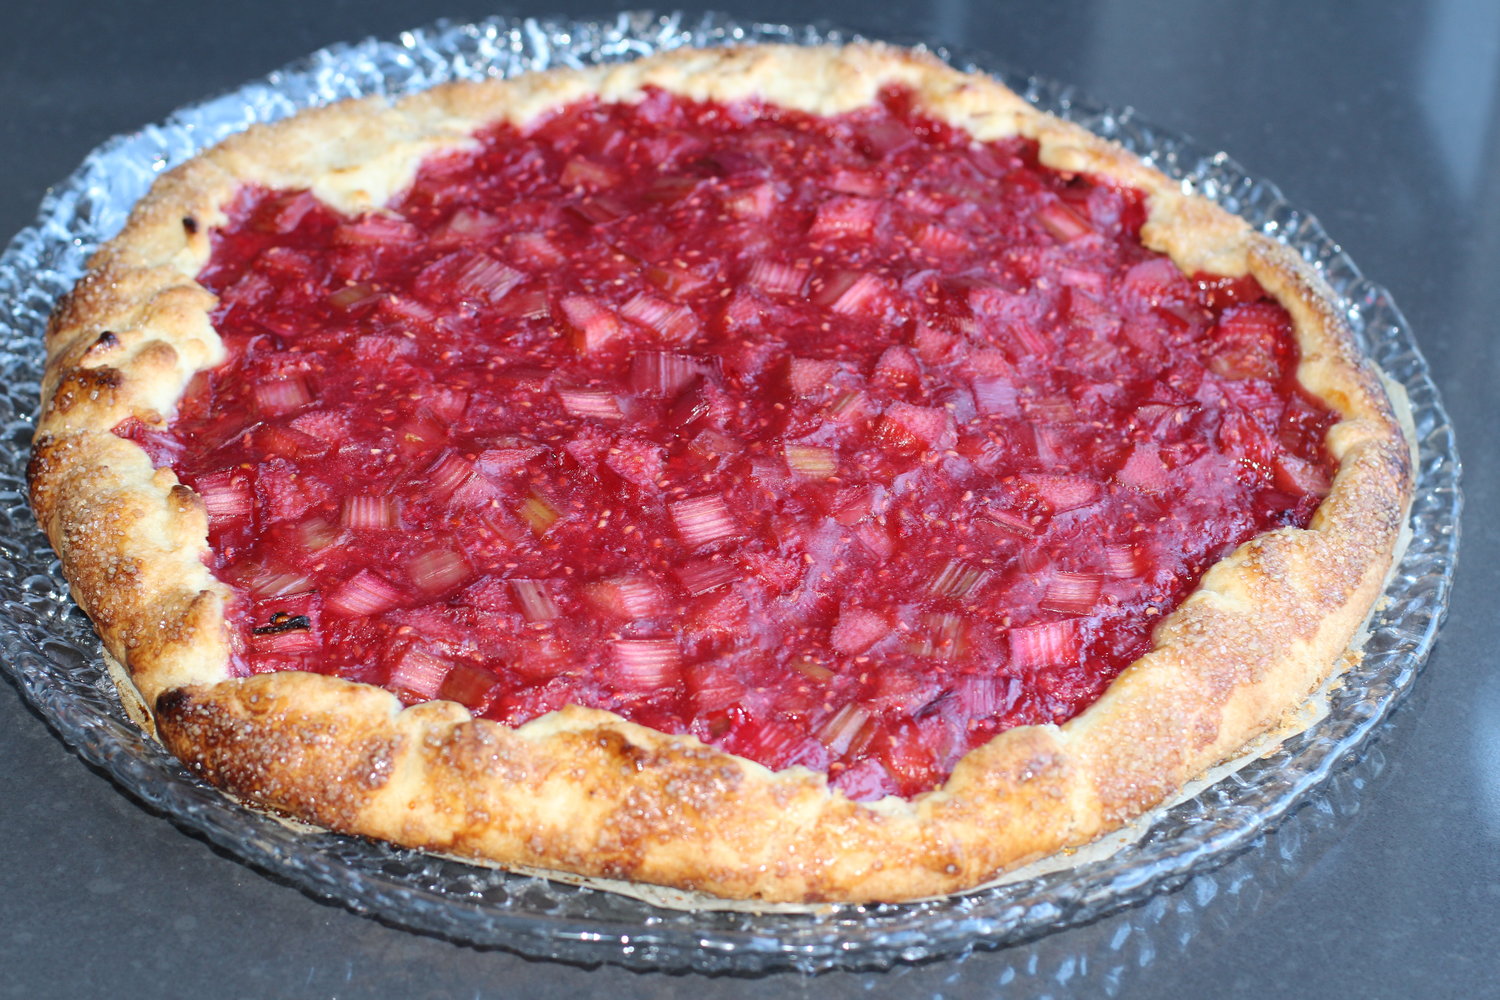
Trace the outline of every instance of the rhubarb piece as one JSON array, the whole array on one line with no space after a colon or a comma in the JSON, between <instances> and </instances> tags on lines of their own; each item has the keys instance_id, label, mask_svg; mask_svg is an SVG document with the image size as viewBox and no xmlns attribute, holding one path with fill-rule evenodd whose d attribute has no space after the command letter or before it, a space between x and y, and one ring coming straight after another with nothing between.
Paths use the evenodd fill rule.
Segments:
<instances>
[{"instance_id":1,"label":"rhubarb piece","mask_svg":"<svg viewBox=\"0 0 1500 1000\"><path fill-rule=\"evenodd\" d=\"M664 340L671 342L689 340L697 330L697 321L692 312L684 306L668 302L646 292L640 292L625 302L619 310L622 316L655 332Z\"/></svg>"},{"instance_id":2,"label":"rhubarb piece","mask_svg":"<svg viewBox=\"0 0 1500 1000\"><path fill-rule=\"evenodd\" d=\"M457 287L466 294L479 297L492 302L499 302L526 277L522 273L482 253L476 253L464 260L452 278Z\"/></svg>"},{"instance_id":3,"label":"rhubarb piece","mask_svg":"<svg viewBox=\"0 0 1500 1000\"><path fill-rule=\"evenodd\" d=\"M397 502L392 496L345 496L341 507L340 522L345 527L356 530L383 530L397 527L399 522L399 512Z\"/></svg>"},{"instance_id":4,"label":"rhubarb piece","mask_svg":"<svg viewBox=\"0 0 1500 1000\"><path fill-rule=\"evenodd\" d=\"M1079 657L1081 642L1074 621L1062 620L1015 627L1008 630L1012 668L1028 671L1075 662Z\"/></svg>"},{"instance_id":5,"label":"rhubarb piece","mask_svg":"<svg viewBox=\"0 0 1500 1000\"><path fill-rule=\"evenodd\" d=\"M620 182L620 175L613 169L599 162L581 155L575 155L567 161L562 170L559 179L563 186L601 188L610 187Z\"/></svg>"},{"instance_id":6,"label":"rhubarb piece","mask_svg":"<svg viewBox=\"0 0 1500 1000\"><path fill-rule=\"evenodd\" d=\"M676 502L670 506L671 515L678 532L687 544L696 548L724 539L738 536L740 530L723 497L715 496L705 496Z\"/></svg>"},{"instance_id":7,"label":"rhubarb piece","mask_svg":"<svg viewBox=\"0 0 1500 1000\"><path fill-rule=\"evenodd\" d=\"M788 372L788 381L791 388L798 396L811 396L828 387L834 376L840 369L840 362L833 360L820 360L800 358L792 358L789 363Z\"/></svg>"},{"instance_id":8,"label":"rhubarb piece","mask_svg":"<svg viewBox=\"0 0 1500 1000\"><path fill-rule=\"evenodd\" d=\"M1045 593L1039 604L1040 609L1080 615L1088 614L1097 608L1101 590L1102 578L1095 574L1057 572L1048 582Z\"/></svg>"},{"instance_id":9,"label":"rhubarb piece","mask_svg":"<svg viewBox=\"0 0 1500 1000\"><path fill-rule=\"evenodd\" d=\"M851 197L832 198L818 207L810 232L813 238L836 236L864 236L872 231L881 213L881 202L870 199Z\"/></svg>"},{"instance_id":10,"label":"rhubarb piece","mask_svg":"<svg viewBox=\"0 0 1500 1000\"><path fill-rule=\"evenodd\" d=\"M672 639L620 639L613 643L616 667L615 678L618 687L627 691L654 692L676 682L681 659L680 651Z\"/></svg>"},{"instance_id":11,"label":"rhubarb piece","mask_svg":"<svg viewBox=\"0 0 1500 1000\"><path fill-rule=\"evenodd\" d=\"M443 547L430 550L413 558L407 567L409 576L418 589L432 596L446 594L466 583L472 575L472 571L463 554L451 548Z\"/></svg>"},{"instance_id":12,"label":"rhubarb piece","mask_svg":"<svg viewBox=\"0 0 1500 1000\"><path fill-rule=\"evenodd\" d=\"M1049 201L1041 204L1037 210L1035 217L1040 226L1058 240L1064 242L1075 240L1095 232L1089 221L1062 201Z\"/></svg>"},{"instance_id":13,"label":"rhubarb piece","mask_svg":"<svg viewBox=\"0 0 1500 1000\"><path fill-rule=\"evenodd\" d=\"M816 732L817 737L834 755L841 755L847 752L860 736L871 718L870 712L861 705L851 703L843 706L823 723Z\"/></svg>"},{"instance_id":14,"label":"rhubarb piece","mask_svg":"<svg viewBox=\"0 0 1500 1000\"><path fill-rule=\"evenodd\" d=\"M407 700L413 702L425 701L437 697L451 669L451 664L412 645L406 649L391 667L387 686Z\"/></svg>"},{"instance_id":15,"label":"rhubarb piece","mask_svg":"<svg viewBox=\"0 0 1500 1000\"><path fill-rule=\"evenodd\" d=\"M821 479L833 476L838 471L838 459L831 448L788 443L783 448L784 456L788 467L793 473L811 478Z\"/></svg>"},{"instance_id":16,"label":"rhubarb piece","mask_svg":"<svg viewBox=\"0 0 1500 1000\"><path fill-rule=\"evenodd\" d=\"M650 618L665 614L668 609L665 595L659 586L647 578L636 576L623 576L602 581L589 587L590 592L596 604L609 613L628 620L636 620Z\"/></svg>"},{"instance_id":17,"label":"rhubarb piece","mask_svg":"<svg viewBox=\"0 0 1500 1000\"><path fill-rule=\"evenodd\" d=\"M526 622L537 623L547 622L558 617L559 610L548 589L546 581L516 579L509 581Z\"/></svg>"},{"instance_id":18,"label":"rhubarb piece","mask_svg":"<svg viewBox=\"0 0 1500 1000\"><path fill-rule=\"evenodd\" d=\"M677 569L676 576L689 595L698 596L728 585L741 577L742 571L734 564L709 559L686 563Z\"/></svg>"},{"instance_id":19,"label":"rhubarb piece","mask_svg":"<svg viewBox=\"0 0 1500 1000\"><path fill-rule=\"evenodd\" d=\"M706 371L707 365L699 358L680 354L658 351L642 351L632 356L630 370L630 379L633 390L640 394L660 398L674 399L678 393Z\"/></svg>"},{"instance_id":20,"label":"rhubarb piece","mask_svg":"<svg viewBox=\"0 0 1500 1000\"><path fill-rule=\"evenodd\" d=\"M257 410L266 417L275 417L294 412L314 401L313 397L305 382L299 378L294 377L257 383L253 392Z\"/></svg>"},{"instance_id":21,"label":"rhubarb piece","mask_svg":"<svg viewBox=\"0 0 1500 1000\"><path fill-rule=\"evenodd\" d=\"M830 636L830 643L836 651L847 654L863 653L890 632L890 625L881 614L873 610L850 606L842 611Z\"/></svg>"},{"instance_id":22,"label":"rhubarb piece","mask_svg":"<svg viewBox=\"0 0 1500 1000\"><path fill-rule=\"evenodd\" d=\"M768 258L760 257L753 260L747 269L744 280L747 285L760 289L772 295L792 296L801 294L808 280L808 270L805 266L779 262Z\"/></svg>"},{"instance_id":23,"label":"rhubarb piece","mask_svg":"<svg viewBox=\"0 0 1500 1000\"><path fill-rule=\"evenodd\" d=\"M561 299L561 308L569 324L575 329L577 346L584 353L596 352L622 335L623 331L617 317L597 297L581 295L570 295Z\"/></svg>"},{"instance_id":24,"label":"rhubarb piece","mask_svg":"<svg viewBox=\"0 0 1500 1000\"><path fill-rule=\"evenodd\" d=\"M403 602L405 596L401 589L370 569L363 569L334 590L327 599L326 606L330 612L351 617L367 617L395 608Z\"/></svg>"},{"instance_id":25,"label":"rhubarb piece","mask_svg":"<svg viewBox=\"0 0 1500 1000\"><path fill-rule=\"evenodd\" d=\"M561 516L560 511L546 498L534 490L522 503L517 511L518 515L531 529L539 537L546 535Z\"/></svg>"},{"instance_id":26,"label":"rhubarb piece","mask_svg":"<svg viewBox=\"0 0 1500 1000\"><path fill-rule=\"evenodd\" d=\"M615 421L623 419L623 414L614 395L605 390L578 388L559 388L556 392L564 408L567 412L576 416L608 421Z\"/></svg>"},{"instance_id":27,"label":"rhubarb piece","mask_svg":"<svg viewBox=\"0 0 1500 1000\"><path fill-rule=\"evenodd\" d=\"M991 575L989 571L960 558L955 558L947 561L936 573L927 586L928 592L936 597L962 600L981 588Z\"/></svg>"},{"instance_id":28,"label":"rhubarb piece","mask_svg":"<svg viewBox=\"0 0 1500 1000\"><path fill-rule=\"evenodd\" d=\"M203 502L211 524L235 525L250 517L254 509L254 497L249 475L230 470L198 477L195 484L197 491Z\"/></svg>"},{"instance_id":29,"label":"rhubarb piece","mask_svg":"<svg viewBox=\"0 0 1500 1000\"><path fill-rule=\"evenodd\" d=\"M874 274L865 273L860 275L840 294L832 301L830 308L832 312L849 316L868 316L877 317L882 314L884 304L889 293L886 282Z\"/></svg>"},{"instance_id":30,"label":"rhubarb piece","mask_svg":"<svg viewBox=\"0 0 1500 1000\"><path fill-rule=\"evenodd\" d=\"M1252 301L1226 309L1212 335L1208 368L1216 374L1233 379L1257 378L1271 380L1279 379L1283 372L1285 347L1289 340L1290 324L1285 310L1270 302Z\"/></svg>"}]
</instances>

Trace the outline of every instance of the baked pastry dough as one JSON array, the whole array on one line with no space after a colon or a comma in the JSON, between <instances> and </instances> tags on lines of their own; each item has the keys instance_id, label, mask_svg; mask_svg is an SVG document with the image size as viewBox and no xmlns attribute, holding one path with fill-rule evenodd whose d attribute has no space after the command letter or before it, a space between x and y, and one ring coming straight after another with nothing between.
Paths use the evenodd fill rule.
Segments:
<instances>
[{"instance_id":1,"label":"baked pastry dough","mask_svg":"<svg viewBox=\"0 0 1500 1000\"><path fill-rule=\"evenodd\" d=\"M31 476L33 503L83 606L130 677L121 692L170 749L214 784L256 803L326 827L453 855L770 901L901 900L964 890L1029 860L1089 841L1149 809L1280 721L1337 668L1386 579L1411 490L1409 450L1377 373L1360 355L1331 295L1297 256L1108 143L1035 109L991 79L960 73L924 55L863 44L840 49L780 47L677 51L627 64L441 87L392 104L375 99L336 105L242 133L160 179L53 318ZM426 158L472 147L475 131L503 120L522 128L572 101L633 102L654 91L725 103L748 100L824 117L871 106L891 86L909 90L917 110L986 142L1019 135L1036 142L1041 163L1058 171L1100 176L1146 194L1141 241L1188 273L1252 278L1291 315L1300 356L1295 375L1302 388L1338 416L1325 441L1338 471L1308 527L1263 532L1205 571L1193 593L1155 629L1151 646L1089 708L1065 723L1013 727L966 754L939 788L912 797L854 801L803 766L774 771L686 736L661 733L604 711L571 705L512 729L448 700L404 705L385 689L309 672L232 676L232 638L224 620L235 593L205 565L209 520L201 498L116 429L130 420L158 428L173 417L193 377L226 357L210 318L217 298L197 280L242 189L305 190L346 216L379 209L409 185Z\"/></svg>"}]
</instances>

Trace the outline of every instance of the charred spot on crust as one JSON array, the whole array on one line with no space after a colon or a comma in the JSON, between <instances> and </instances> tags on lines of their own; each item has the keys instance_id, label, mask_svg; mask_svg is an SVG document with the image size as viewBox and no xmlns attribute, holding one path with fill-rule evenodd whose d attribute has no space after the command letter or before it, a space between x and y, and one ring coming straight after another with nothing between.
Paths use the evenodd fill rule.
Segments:
<instances>
[{"instance_id":1,"label":"charred spot on crust","mask_svg":"<svg viewBox=\"0 0 1500 1000\"><path fill-rule=\"evenodd\" d=\"M155 711L159 714L172 715L178 713L192 701L190 696L183 688L173 688L162 693L156 700Z\"/></svg>"},{"instance_id":2,"label":"charred spot on crust","mask_svg":"<svg viewBox=\"0 0 1500 1000\"><path fill-rule=\"evenodd\" d=\"M173 509L179 512L191 511L198 502L197 494L184 484L178 483L172 486L169 491L169 503Z\"/></svg>"},{"instance_id":3,"label":"charred spot on crust","mask_svg":"<svg viewBox=\"0 0 1500 1000\"><path fill-rule=\"evenodd\" d=\"M199 230L199 225L196 219L191 216L186 216L182 218L182 225L185 232L189 235L195 235Z\"/></svg>"},{"instance_id":4,"label":"charred spot on crust","mask_svg":"<svg viewBox=\"0 0 1500 1000\"><path fill-rule=\"evenodd\" d=\"M29 486L35 492L39 478L43 473L43 468L49 461L49 456L54 444L54 438L50 435L44 435L39 437L34 441L31 455L28 461L26 477Z\"/></svg>"},{"instance_id":5,"label":"charred spot on crust","mask_svg":"<svg viewBox=\"0 0 1500 1000\"><path fill-rule=\"evenodd\" d=\"M647 749L637 746L622 734L609 730L600 730L595 738L597 745L608 755L627 767L636 771L643 771L652 755Z\"/></svg>"},{"instance_id":6,"label":"charred spot on crust","mask_svg":"<svg viewBox=\"0 0 1500 1000\"><path fill-rule=\"evenodd\" d=\"M112 331L105 329L86 351L86 355L109 352L119 346L120 342L118 336Z\"/></svg>"},{"instance_id":7,"label":"charred spot on crust","mask_svg":"<svg viewBox=\"0 0 1500 1000\"><path fill-rule=\"evenodd\" d=\"M254 635L272 635L301 630L307 630L311 628L311 621L308 615L302 614L294 615L283 611L279 611L271 615L268 625L259 626L252 629Z\"/></svg>"},{"instance_id":8,"label":"charred spot on crust","mask_svg":"<svg viewBox=\"0 0 1500 1000\"><path fill-rule=\"evenodd\" d=\"M74 368L69 370L58 386L52 400L52 410L56 412L66 412L86 400L97 400L102 395L112 395L123 383L122 373L114 367L102 366L95 368Z\"/></svg>"}]
</instances>

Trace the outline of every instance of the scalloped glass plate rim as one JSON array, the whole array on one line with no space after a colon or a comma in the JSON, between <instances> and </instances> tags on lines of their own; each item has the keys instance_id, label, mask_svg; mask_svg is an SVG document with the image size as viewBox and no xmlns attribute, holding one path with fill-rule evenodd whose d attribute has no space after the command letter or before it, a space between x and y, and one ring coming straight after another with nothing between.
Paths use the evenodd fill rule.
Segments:
<instances>
[{"instance_id":1,"label":"scalloped glass plate rim","mask_svg":"<svg viewBox=\"0 0 1500 1000\"><path fill-rule=\"evenodd\" d=\"M1385 291L1369 282L1312 217L1287 204L1276 186L1247 176L1232 160L1049 81L1008 71L990 56L933 50L956 65L992 72L1039 106L1103 133L1299 250L1344 298L1350 319L1378 362L1408 390L1418 428L1419 491L1413 514L1414 535L1367 640L1364 659L1331 694L1329 715L1267 756L1162 814L1142 839L1102 860L1007 885L922 904L831 907L814 915L663 910L626 897L476 867L350 837L299 830L243 807L197 780L124 718L86 621L75 609L25 510L0 540L16 561L15 578L0 581L4 663L28 699L75 750L145 802L243 858L313 893L401 925L480 946L502 947L532 956L650 968L750 972L784 968L885 967L898 961L957 956L977 945L997 946L1098 918L1222 863L1278 821L1359 747L1414 680L1445 613L1458 537L1459 469L1451 428L1409 327ZM860 37L831 27L748 24L723 16L630 12L602 22L492 18L472 24L437 23L396 38L334 45L236 89L183 108L163 122L104 143L44 199L36 225L17 235L0 259L0 288L33 295L0 319L8 350L12 393L31 391L30 406L12 403L13 427L33 412L39 364L40 318L77 276L88 251L111 234L151 177L233 130L318 103L365 93L402 93L456 77L630 57L659 48L732 42L844 42ZM26 457L6 454L11 479Z\"/></svg>"}]
</instances>

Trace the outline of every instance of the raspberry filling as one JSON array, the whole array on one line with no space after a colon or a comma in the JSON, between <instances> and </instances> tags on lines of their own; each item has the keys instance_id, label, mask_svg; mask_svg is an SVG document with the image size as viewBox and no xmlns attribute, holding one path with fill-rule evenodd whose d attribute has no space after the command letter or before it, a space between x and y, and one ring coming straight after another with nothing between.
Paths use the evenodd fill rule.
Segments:
<instances>
[{"instance_id":1,"label":"raspberry filling","mask_svg":"<svg viewBox=\"0 0 1500 1000\"><path fill-rule=\"evenodd\" d=\"M580 102L521 129L502 124L477 134L477 147L428 160L410 190L384 211L344 218L305 192L245 189L233 204L200 280L221 297L213 319L230 357L194 381L167 431L127 420L119 429L201 495L210 519L211 569L232 588L233 671L242 674L301 668L384 686L409 703L444 697L512 726L571 703L603 708L667 733L686 733L774 768L807 765L855 799L917 794L943 781L961 755L1013 725L1065 722L1097 698L1212 563L1259 531L1307 523L1333 472L1322 438L1335 418L1297 386L1290 317L1251 280L1188 275L1140 244L1142 193L1040 166L1030 141L982 143L918 113L894 90L869 110L827 119L754 103L717 105L651 92L636 106Z\"/></svg>"}]
</instances>

